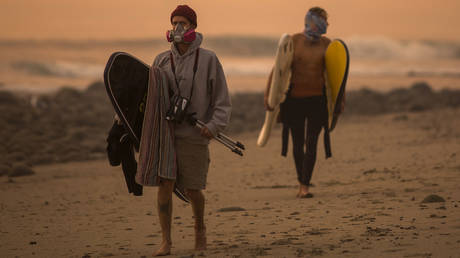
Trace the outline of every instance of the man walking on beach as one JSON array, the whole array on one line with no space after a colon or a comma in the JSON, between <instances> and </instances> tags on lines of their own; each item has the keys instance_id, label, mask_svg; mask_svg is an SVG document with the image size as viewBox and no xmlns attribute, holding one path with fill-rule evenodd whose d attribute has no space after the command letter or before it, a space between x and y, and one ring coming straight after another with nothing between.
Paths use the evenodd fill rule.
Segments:
<instances>
[{"instance_id":1,"label":"man walking on beach","mask_svg":"<svg viewBox=\"0 0 460 258\"><path fill-rule=\"evenodd\" d=\"M202 34L194 31L197 26L197 17L195 11L186 5L179 5L171 14L170 19L172 26L172 30L167 32L167 38L171 45L171 49L160 54L155 59L153 65L163 71L171 88L175 93L173 99L185 100L187 103L184 113L193 114L195 118L204 122L206 127L199 129L186 121L174 123L174 146L177 164L177 176L176 180L159 177L158 202L158 211L162 234L162 243L153 256L169 255L172 247L171 231L172 217L172 195L175 183L185 191L186 196L190 199L195 221L195 250L206 250L206 229L204 219L205 198L202 192L205 188L210 159L208 145L211 138L216 135L226 127L230 117L231 105L226 81L222 66L214 52L199 47L203 38ZM174 121L174 114L167 114L172 116ZM170 103L174 106L174 100Z\"/></svg>"},{"instance_id":2,"label":"man walking on beach","mask_svg":"<svg viewBox=\"0 0 460 258\"><path fill-rule=\"evenodd\" d=\"M328 25L327 19L328 15L326 11L319 7L313 7L307 13L305 17L305 27L303 32L294 34L292 37L294 48L294 55L291 67L292 74L290 84L290 88L287 93L286 100L280 105L280 118L283 125L289 129L292 136L293 146L293 153L299 186L297 197L302 198L310 198L314 196L309 192L309 187L316 159L318 137L323 126L327 126L327 111L325 91L325 52L331 40L321 35L326 33ZM268 93L271 82L272 74L270 76L264 98L264 102L266 110L273 110L268 105Z\"/></svg>"}]
</instances>

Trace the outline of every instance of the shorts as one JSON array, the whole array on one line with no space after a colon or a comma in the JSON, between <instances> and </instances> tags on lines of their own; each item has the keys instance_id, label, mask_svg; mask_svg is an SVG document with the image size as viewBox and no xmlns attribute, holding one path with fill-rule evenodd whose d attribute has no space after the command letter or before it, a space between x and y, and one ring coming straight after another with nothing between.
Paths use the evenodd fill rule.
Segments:
<instances>
[{"instance_id":1,"label":"shorts","mask_svg":"<svg viewBox=\"0 0 460 258\"><path fill-rule=\"evenodd\" d=\"M190 143L181 139L176 138L175 140L176 160L177 158L178 172L176 182L179 188L183 189L198 190L205 189L206 185L208 171L210 162L210 158L208 145L196 144Z\"/></svg>"}]
</instances>

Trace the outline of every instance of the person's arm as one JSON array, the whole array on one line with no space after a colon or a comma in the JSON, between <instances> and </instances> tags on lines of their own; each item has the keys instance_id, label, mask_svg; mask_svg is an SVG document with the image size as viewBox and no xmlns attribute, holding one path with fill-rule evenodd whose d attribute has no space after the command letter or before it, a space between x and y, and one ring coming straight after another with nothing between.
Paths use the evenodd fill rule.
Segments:
<instances>
[{"instance_id":1,"label":"person's arm","mask_svg":"<svg viewBox=\"0 0 460 258\"><path fill-rule=\"evenodd\" d=\"M212 88L211 99L213 112L210 121L205 124L205 128L201 130L202 135L210 138L217 135L218 133L223 131L227 126L230 119L231 109L232 108L229 94L224 72L222 66L217 57L215 57L212 63L213 67L212 68L215 75L211 77L209 82Z\"/></svg>"},{"instance_id":2,"label":"person's arm","mask_svg":"<svg viewBox=\"0 0 460 258\"><path fill-rule=\"evenodd\" d=\"M264 106L265 110L271 111L275 110L273 108L269 106L268 102L268 98L270 90L272 80L273 70L274 69L272 69L268 78L268 80L265 92L264 93Z\"/></svg>"}]
</instances>

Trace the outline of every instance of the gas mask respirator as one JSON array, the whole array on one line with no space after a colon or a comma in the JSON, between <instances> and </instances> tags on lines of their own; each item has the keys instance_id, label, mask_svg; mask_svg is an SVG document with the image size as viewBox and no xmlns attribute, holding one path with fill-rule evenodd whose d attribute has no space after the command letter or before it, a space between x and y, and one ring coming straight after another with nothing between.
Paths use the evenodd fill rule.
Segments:
<instances>
[{"instance_id":1,"label":"gas mask respirator","mask_svg":"<svg viewBox=\"0 0 460 258\"><path fill-rule=\"evenodd\" d=\"M182 24L179 23L174 30L168 30L166 33L166 37L168 41L168 42L181 43L190 43L194 41L196 37L196 34L194 29L193 28L186 31L185 30Z\"/></svg>"}]
</instances>

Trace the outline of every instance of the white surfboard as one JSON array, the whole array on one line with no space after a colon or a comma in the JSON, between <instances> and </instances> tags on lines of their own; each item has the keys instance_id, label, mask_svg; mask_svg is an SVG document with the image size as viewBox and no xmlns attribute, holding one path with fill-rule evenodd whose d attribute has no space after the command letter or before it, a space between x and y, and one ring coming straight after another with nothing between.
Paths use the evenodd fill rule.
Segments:
<instances>
[{"instance_id":1,"label":"white surfboard","mask_svg":"<svg viewBox=\"0 0 460 258\"><path fill-rule=\"evenodd\" d=\"M265 146L268 141L271 131L271 130L276 122L280 109L279 105L285 100L287 90L288 92L291 75L291 67L294 51L293 42L291 36L287 34L283 34L279 41L275 59L275 64L273 70L268 98L268 105L274 109L273 111L266 111L265 120L257 141L257 145L261 147Z\"/></svg>"}]
</instances>

